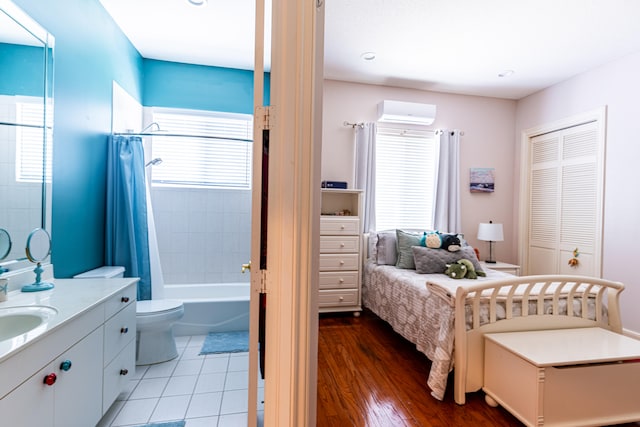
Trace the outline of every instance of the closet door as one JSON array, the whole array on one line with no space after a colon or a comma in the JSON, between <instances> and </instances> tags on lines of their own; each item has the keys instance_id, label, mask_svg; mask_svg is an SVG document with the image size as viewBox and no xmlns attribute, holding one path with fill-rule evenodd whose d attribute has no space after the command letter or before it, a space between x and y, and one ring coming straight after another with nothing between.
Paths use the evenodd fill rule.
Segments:
<instances>
[{"instance_id":1,"label":"closet door","mask_svg":"<svg viewBox=\"0 0 640 427\"><path fill-rule=\"evenodd\" d=\"M591 122L537 136L530 139L529 191L528 274L574 274L600 277L601 271L602 201L603 176L602 172L603 142L599 139L598 122ZM578 264L570 265L570 260L575 258Z\"/></svg>"}]
</instances>

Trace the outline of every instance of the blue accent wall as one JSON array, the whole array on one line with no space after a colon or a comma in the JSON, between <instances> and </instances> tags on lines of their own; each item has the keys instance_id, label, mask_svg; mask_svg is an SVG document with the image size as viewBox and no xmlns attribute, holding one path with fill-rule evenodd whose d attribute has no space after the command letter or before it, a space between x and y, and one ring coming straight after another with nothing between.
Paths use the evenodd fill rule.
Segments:
<instances>
[{"instance_id":1,"label":"blue accent wall","mask_svg":"<svg viewBox=\"0 0 640 427\"><path fill-rule=\"evenodd\" d=\"M0 94L9 95L37 96L42 97L44 86L44 73L37 70L43 70L45 58L44 51L42 47L29 46L16 44L0 43Z\"/></svg>"},{"instance_id":2,"label":"blue accent wall","mask_svg":"<svg viewBox=\"0 0 640 427\"><path fill-rule=\"evenodd\" d=\"M170 62L148 59L144 59L143 94L143 105L147 106L179 108L253 114L253 71ZM265 74L265 92L264 96L265 104L269 105L269 75Z\"/></svg>"},{"instance_id":3,"label":"blue accent wall","mask_svg":"<svg viewBox=\"0 0 640 427\"><path fill-rule=\"evenodd\" d=\"M54 65L55 78L54 89L53 188L52 203L52 256L56 277L69 277L79 272L104 265L104 237L107 142L111 127L112 81L116 81L134 97L142 100L142 58L97 0L57 0L53 1L31 0L15 0L13 1L55 36Z\"/></svg>"}]
</instances>

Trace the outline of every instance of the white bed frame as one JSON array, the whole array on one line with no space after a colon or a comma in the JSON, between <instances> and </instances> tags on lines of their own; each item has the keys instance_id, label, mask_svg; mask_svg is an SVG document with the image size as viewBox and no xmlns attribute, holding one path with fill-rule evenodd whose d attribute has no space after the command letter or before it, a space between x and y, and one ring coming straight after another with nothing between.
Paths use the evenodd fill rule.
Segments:
<instances>
[{"instance_id":1,"label":"white bed frame","mask_svg":"<svg viewBox=\"0 0 640 427\"><path fill-rule=\"evenodd\" d=\"M593 327L601 327L617 333L622 333L619 305L619 296L624 287L623 283L589 277L561 275L545 275L515 277L475 284L457 289L455 300L454 398L457 404L465 404L465 393L481 390L484 380L484 334L489 333ZM536 304L538 310L534 313L529 313L529 304L522 304L522 316L513 316L512 309L520 300ZM559 314L561 300L580 301L581 307L579 315L573 312L573 304L567 304L566 314ZM480 304L488 308L488 323L480 324ZM467 326L464 309L468 306L472 308L472 325ZM498 319L497 308L500 304L505 308L506 315L505 319ZM588 301L595 305L595 319L589 319ZM545 302L552 307L552 313L544 314Z\"/></svg>"}]
</instances>

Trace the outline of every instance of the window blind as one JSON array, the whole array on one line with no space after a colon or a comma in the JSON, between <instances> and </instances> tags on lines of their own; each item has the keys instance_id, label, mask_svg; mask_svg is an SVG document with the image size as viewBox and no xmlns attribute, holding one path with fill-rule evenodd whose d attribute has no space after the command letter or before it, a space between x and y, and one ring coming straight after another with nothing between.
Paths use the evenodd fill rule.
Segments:
<instances>
[{"instance_id":1,"label":"window blind","mask_svg":"<svg viewBox=\"0 0 640 427\"><path fill-rule=\"evenodd\" d=\"M51 182L52 142L52 133L50 128L44 129L42 126L44 119L44 105L39 103L18 102L16 105L16 114L18 123L36 126L37 127L16 126L16 182L42 183L44 176L45 182ZM47 134L46 144L43 145L44 135L45 130Z\"/></svg>"},{"instance_id":2,"label":"window blind","mask_svg":"<svg viewBox=\"0 0 640 427\"><path fill-rule=\"evenodd\" d=\"M387 127L378 127L376 145L376 226L378 230L401 228L431 229L433 222L433 211L435 176L437 156L437 148L433 131L413 130L403 130Z\"/></svg>"},{"instance_id":3,"label":"window blind","mask_svg":"<svg viewBox=\"0 0 640 427\"><path fill-rule=\"evenodd\" d=\"M243 114L183 111L154 111L153 119L168 136L159 135L152 138L152 156L162 158L163 162L152 169L152 183L156 185L194 187L204 187L250 189L252 176L252 154L253 116Z\"/></svg>"}]
</instances>

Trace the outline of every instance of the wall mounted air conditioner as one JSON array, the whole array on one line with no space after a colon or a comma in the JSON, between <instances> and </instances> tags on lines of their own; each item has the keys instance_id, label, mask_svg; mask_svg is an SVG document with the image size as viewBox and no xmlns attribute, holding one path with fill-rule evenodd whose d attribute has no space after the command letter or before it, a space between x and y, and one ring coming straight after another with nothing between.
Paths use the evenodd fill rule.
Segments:
<instances>
[{"instance_id":1,"label":"wall mounted air conditioner","mask_svg":"<svg viewBox=\"0 0 640 427\"><path fill-rule=\"evenodd\" d=\"M399 101L385 100L378 104L378 122L397 123L421 125L431 125L435 119L436 111L436 105Z\"/></svg>"}]
</instances>

